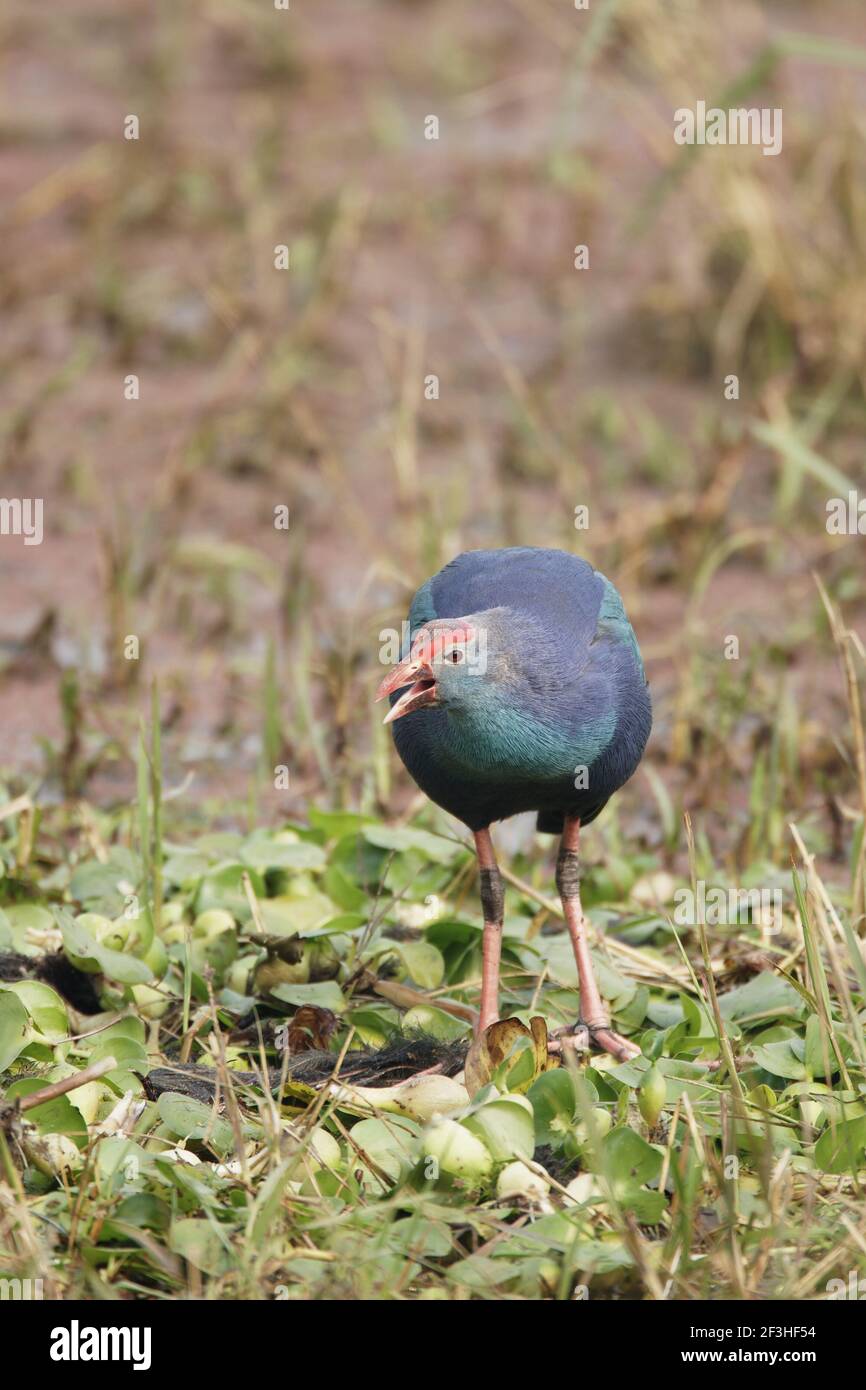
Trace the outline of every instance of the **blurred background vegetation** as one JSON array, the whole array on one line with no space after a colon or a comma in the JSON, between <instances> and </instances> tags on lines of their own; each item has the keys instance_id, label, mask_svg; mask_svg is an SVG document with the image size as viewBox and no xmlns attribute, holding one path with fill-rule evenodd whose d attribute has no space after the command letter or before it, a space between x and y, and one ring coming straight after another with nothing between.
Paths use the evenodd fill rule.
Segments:
<instances>
[{"instance_id":1,"label":"blurred background vegetation","mask_svg":"<svg viewBox=\"0 0 866 1390\"><path fill-rule=\"evenodd\" d=\"M863 537L827 535L826 500L863 484L866 299L866 49L858 7L847 0L705 6L694 0L593 0L587 12L550 0L467 6L456 0L292 0L288 12L247 0L201 0L185 5L72 0L50 16L12 0L2 20L2 493L45 498L46 541L37 549L7 537L0 547L0 725L9 784L109 806L131 795L138 725L154 677L160 684L168 783L193 775L190 814L275 820L309 805L405 809L411 799L371 704L382 627L399 623L415 585L462 548L526 543L573 548L603 568L621 588L647 658L657 716L648 764L625 795L636 834L673 851L684 804L697 816L697 835L733 870L761 855L785 862L789 817L807 827L811 846L842 860L857 778L845 693L814 571L853 628L864 619ZM783 108L784 150L773 159L756 147L678 147L672 112L697 101ZM290 791L274 790L273 766L290 767ZM141 660L124 659L127 635L140 637ZM127 115L139 116L140 139L122 138ZM289 270L274 269L274 246L289 247ZM139 376L140 400L123 398L127 375ZM589 269L573 268L577 244L589 246ZM287 533L272 524L279 505L291 508ZM739 376L739 400L724 397L728 375ZM439 118L439 139L424 139L427 116ZM588 507L589 528L575 530L575 507ZM739 638L739 660L724 659L728 636Z\"/></svg>"}]
</instances>

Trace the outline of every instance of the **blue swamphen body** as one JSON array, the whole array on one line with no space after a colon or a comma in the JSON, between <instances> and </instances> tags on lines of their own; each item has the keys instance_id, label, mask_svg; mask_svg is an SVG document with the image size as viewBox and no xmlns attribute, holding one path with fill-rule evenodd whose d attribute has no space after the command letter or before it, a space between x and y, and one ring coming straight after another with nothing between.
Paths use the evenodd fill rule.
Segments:
<instances>
[{"instance_id":1,"label":"blue swamphen body","mask_svg":"<svg viewBox=\"0 0 866 1390\"><path fill-rule=\"evenodd\" d=\"M429 620L472 616L486 631L486 672L474 672L472 660L445 667L438 681L441 702L394 723L395 747L411 775L428 796L474 830L524 811L539 811L539 830L561 832L565 813L578 814L583 825L591 821L638 766L651 728L651 707L644 670L635 637L615 587L585 561L563 551L525 548L468 552L456 558L416 593L408 616L412 635Z\"/></svg>"},{"instance_id":2,"label":"blue swamphen body","mask_svg":"<svg viewBox=\"0 0 866 1390\"><path fill-rule=\"evenodd\" d=\"M485 923L485 976L482 986L481 1026L496 1018L491 981L494 962L498 973L498 943L488 929L501 931L502 891L488 830L491 823L525 811L537 811L540 831L564 831L557 876L581 976L583 1023L596 1041L617 1055L629 1055L629 1044L612 1032L592 978L578 896L577 841L579 826L592 820L637 768L651 729L651 704L638 644L615 587L586 561L560 550L515 548L462 553L418 590L410 608L410 649L380 687L379 696L391 695L390 721L399 756L422 791L473 830L479 855Z\"/></svg>"}]
</instances>

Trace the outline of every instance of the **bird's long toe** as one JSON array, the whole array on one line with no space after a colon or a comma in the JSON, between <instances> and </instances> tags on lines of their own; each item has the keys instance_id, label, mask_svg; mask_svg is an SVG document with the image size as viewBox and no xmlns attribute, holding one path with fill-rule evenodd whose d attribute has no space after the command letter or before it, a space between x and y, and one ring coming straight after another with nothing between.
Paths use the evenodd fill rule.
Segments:
<instances>
[{"instance_id":1,"label":"bird's long toe","mask_svg":"<svg viewBox=\"0 0 866 1390\"><path fill-rule=\"evenodd\" d=\"M579 1052L585 1052L593 1050L606 1052L612 1055L619 1061L629 1061L641 1055L641 1048L615 1032L607 1023L589 1024L579 1020L576 1024L557 1029L551 1036L559 1042L557 1050L561 1051L565 1047L570 1047Z\"/></svg>"},{"instance_id":2,"label":"bird's long toe","mask_svg":"<svg viewBox=\"0 0 866 1390\"><path fill-rule=\"evenodd\" d=\"M632 1060L641 1055L641 1048L607 1027L590 1028L590 1037L595 1047L609 1053L622 1062Z\"/></svg>"}]
</instances>

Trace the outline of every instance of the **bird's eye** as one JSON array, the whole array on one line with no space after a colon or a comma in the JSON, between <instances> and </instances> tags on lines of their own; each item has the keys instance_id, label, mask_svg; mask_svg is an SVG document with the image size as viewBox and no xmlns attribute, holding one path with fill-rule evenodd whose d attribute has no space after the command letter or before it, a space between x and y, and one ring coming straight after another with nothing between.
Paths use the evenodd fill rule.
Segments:
<instances>
[{"instance_id":1,"label":"bird's eye","mask_svg":"<svg viewBox=\"0 0 866 1390\"><path fill-rule=\"evenodd\" d=\"M464 660L464 652L458 648L453 648L446 654L448 659L454 664L458 664Z\"/></svg>"}]
</instances>

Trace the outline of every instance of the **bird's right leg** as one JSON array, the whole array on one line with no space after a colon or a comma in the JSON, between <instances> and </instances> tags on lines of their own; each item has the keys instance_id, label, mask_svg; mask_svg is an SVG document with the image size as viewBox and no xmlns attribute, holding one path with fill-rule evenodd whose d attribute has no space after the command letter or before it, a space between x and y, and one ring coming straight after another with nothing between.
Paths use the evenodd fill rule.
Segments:
<instances>
[{"instance_id":1,"label":"bird's right leg","mask_svg":"<svg viewBox=\"0 0 866 1390\"><path fill-rule=\"evenodd\" d=\"M499 1017L498 994L501 946L504 912L504 890L489 830L486 826L483 830L473 832L479 866L480 890L483 917L482 974L480 1010L476 1036L480 1036Z\"/></svg>"},{"instance_id":2,"label":"bird's right leg","mask_svg":"<svg viewBox=\"0 0 866 1390\"><path fill-rule=\"evenodd\" d=\"M567 927L571 938L578 976L580 999L580 1020L578 1028L583 1028L597 1047L624 1061L640 1055L640 1048L611 1029L610 1016L599 990L589 949L585 918L580 900L578 855L580 823L579 817L567 816L557 862L556 879Z\"/></svg>"}]
</instances>

